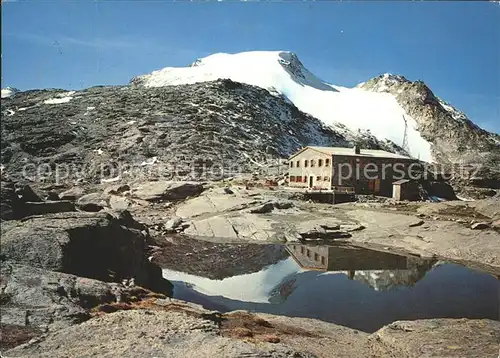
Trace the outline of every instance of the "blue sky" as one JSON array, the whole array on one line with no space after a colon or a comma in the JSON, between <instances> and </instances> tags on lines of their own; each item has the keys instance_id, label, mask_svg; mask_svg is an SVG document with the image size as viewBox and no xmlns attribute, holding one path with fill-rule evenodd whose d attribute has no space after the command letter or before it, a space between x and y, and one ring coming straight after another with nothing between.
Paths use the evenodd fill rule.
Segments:
<instances>
[{"instance_id":1,"label":"blue sky","mask_svg":"<svg viewBox=\"0 0 500 358\"><path fill-rule=\"evenodd\" d=\"M197 58L218 52L238 52L252 50L287 50L295 52L307 68L325 81L339 85L352 86L384 72L401 74L412 80L424 80L437 95L463 111L474 121L488 130L500 133L500 4L484 2L403 2L399 1L371 2L291 2L208 2L128 1L10 1L2 5L2 87L10 86L22 89L43 88L57 88L78 89L101 84L125 84L134 76L168 66L186 66Z\"/></svg>"}]
</instances>

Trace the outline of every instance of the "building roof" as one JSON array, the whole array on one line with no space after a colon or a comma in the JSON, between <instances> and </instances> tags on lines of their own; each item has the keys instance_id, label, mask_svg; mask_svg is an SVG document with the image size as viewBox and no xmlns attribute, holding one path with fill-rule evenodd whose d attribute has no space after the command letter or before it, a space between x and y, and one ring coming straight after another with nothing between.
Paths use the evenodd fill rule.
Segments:
<instances>
[{"instance_id":1,"label":"building roof","mask_svg":"<svg viewBox=\"0 0 500 358\"><path fill-rule=\"evenodd\" d=\"M410 182L410 180L408 179L402 179L398 180L392 183L394 185L400 185Z\"/></svg>"},{"instance_id":2,"label":"building roof","mask_svg":"<svg viewBox=\"0 0 500 358\"><path fill-rule=\"evenodd\" d=\"M302 152L307 149L311 149L328 155L334 155L370 157L384 158L403 159L412 159L409 157L405 156L381 150L365 149L361 149L359 154L354 153L354 148L338 147L332 147L310 146L306 146L297 152L293 154L290 158L294 157Z\"/></svg>"}]
</instances>

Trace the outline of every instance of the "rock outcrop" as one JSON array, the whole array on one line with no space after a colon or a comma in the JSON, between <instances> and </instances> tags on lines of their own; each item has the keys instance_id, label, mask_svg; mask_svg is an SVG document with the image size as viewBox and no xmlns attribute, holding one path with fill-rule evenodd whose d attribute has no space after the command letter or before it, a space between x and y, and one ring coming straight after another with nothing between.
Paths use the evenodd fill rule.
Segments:
<instances>
[{"instance_id":1,"label":"rock outcrop","mask_svg":"<svg viewBox=\"0 0 500 358\"><path fill-rule=\"evenodd\" d=\"M71 356L130 357L155 356L162 357L281 357L406 357L419 357L423 355L431 357L460 356L495 357L498 353L498 343L500 339L500 322L488 320L466 320L438 319L408 322L399 321L385 327L371 335L366 333L316 320L267 315L255 315L243 312L234 312L222 315L174 300L156 299L138 309L130 306L125 310L102 315L70 328L51 333L45 337L5 352L8 357L47 357L54 358Z\"/></svg>"},{"instance_id":2,"label":"rock outcrop","mask_svg":"<svg viewBox=\"0 0 500 358\"><path fill-rule=\"evenodd\" d=\"M32 217L23 221L13 221L5 222L1 229L2 239L2 255L7 259L18 263L52 271L62 272L109 282L120 282L125 279L135 278L136 284L155 290L160 288L162 279L158 269L146 259L147 243L148 236L146 232L133 227L138 225L131 217L124 219L119 219L108 213L91 213L75 212L73 213L58 213Z\"/></svg>"},{"instance_id":3,"label":"rock outcrop","mask_svg":"<svg viewBox=\"0 0 500 358\"><path fill-rule=\"evenodd\" d=\"M91 318L90 310L99 305L108 303L133 302L154 295L165 297L172 294L172 284L162 277L161 269L147 259L150 238L145 226L135 221L127 211L91 213L65 210L74 209L74 203L67 201L17 203L22 209L19 216L5 216L1 226L2 247L1 254L1 264L0 299L2 306L1 324L2 328L2 347L23 343L25 338L37 336L43 332L64 328ZM2 194L10 195L14 185L10 185ZM11 201L1 199L2 203L11 205L15 201L13 196Z\"/></svg>"},{"instance_id":4,"label":"rock outcrop","mask_svg":"<svg viewBox=\"0 0 500 358\"><path fill-rule=\"evenodd\" d=\"M192 182L159 181L155 182L150 182L142 183L132 188L131 195L136 198L152 202L167 201L177 201L192 196L196 196L204 190L202 185L200 183Z\"/></svg>"},{"instance_id":5,"label":"rock outcrop","mask_svg":"<svg viewBox=\"0 0 500 358\"><path fill-rule=\"evenodd\" d=\"M459 165L454 172L454 176L468 175L469 171L465 170L468 164L472 165L471 170L477 167L482 168L474 176L478 178L483 185L485 181L500 183L500 135L486 131L475 124L464 114L437 97L423 81L410 81L402 76L385 74L374 78L362 84L360 88L376 92L386 92L392 94L396 99L401 107L417 122L418 128L424 139L432 143L432 153L437 163L445 165L441 169L448 169L452 172L453 165Z\"/></svg>"}]
</instances>

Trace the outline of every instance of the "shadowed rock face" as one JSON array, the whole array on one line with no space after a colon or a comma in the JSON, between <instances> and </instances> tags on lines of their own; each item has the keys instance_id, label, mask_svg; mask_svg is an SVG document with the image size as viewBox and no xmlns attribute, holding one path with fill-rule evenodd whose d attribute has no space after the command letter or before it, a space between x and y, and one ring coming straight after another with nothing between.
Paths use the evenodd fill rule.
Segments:
<instances>
[{"instance_id":1,"label":"shadowed rock face","mask_svg":"<svg viewBox=\"0 0 500 358\"><path fill-rule=\"evenodd\" d=\"M90 310L100 304L132 301L136 301L156 292L162 297L172 294L172 284L163 278L161 269L147 260L149 236L143 225L133 220L128 212L102 212L96 213L74 212L62 212L44 215L26 217L19 220L10 220L2 222L1 229L2 242L0 296L2 307L1 322L7 333L5 345L20 343L35 331L54 330L87 320L91 317Z\"/></svg>"},{"instance_id":2,"label":"shadowed rock face","mask_svg":"<svg viewBox=\"0 0 500 358\"><path fill-rule=\"evenodd\" d=\"M498 183L500 179L500 135L486 131L469 120L465 114L450 106L434 95L430 88L422 81L410 81L401 76L389 75L384 75L373 78L359 87L371 91L392 93L401 107L417 122L418 128L424 139L432 143L432 152L436 161L441 164L466 163L473 163L482 166L481 171L475 175L479 177L483 176Z\"/></svg>"},{"instance_id":3,"label":"shadowed rock face","mask_svg":"<svg viewBox=\"0 0 500 358\"><path fill-rule=\"evenodd\" d=\"M48 270L62 272L104 281L110 281L119 282L124 279L134 278L137 284L152 288L159 283L155 281L153 271L159 271L146 259L147 243L147 235L137 228L138 223L134 222L132 218L128 218L131 222L129 227L125 219L119 219L106 212L94 213L73 212L75 213L61 213L29 218L23 221L13 221L5 222L2 226L2 253L5 258L24 265L28 265Z\"/></svg>"}]
</instances>

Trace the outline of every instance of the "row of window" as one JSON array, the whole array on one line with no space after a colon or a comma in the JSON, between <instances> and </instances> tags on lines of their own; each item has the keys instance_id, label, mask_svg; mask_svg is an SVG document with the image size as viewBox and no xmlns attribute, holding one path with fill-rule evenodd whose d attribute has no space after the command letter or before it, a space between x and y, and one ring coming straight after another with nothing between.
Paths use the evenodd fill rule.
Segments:
<instances>
[{"instance_id":1,"label":"row of window","mask_svg":"<svg viewBox=\"0 0 500 358\"><path fill-rule=\"evenodd\" d=\"M302 182L307 183L308 178L307 176L301 177L303 176L290 176L290 182ZM316 176L316 181L330 181L330 177L328 176L323 176L325 177L320 176Z\"/></svg>"},{"instance_id":2,"label":"row of window","mask_svg":"<svg viewBox=\"0 0 500 358\"><path fill-rule=\"evenodd\" d=\"M326 260L324 256L320 256L318 253L314 253L314 260L317 261L321 261L321 264L324 265ZM311 257L311 253L309 249L305 249L304 246L301 246L300 249L302 255L304 255L304 252L307 257ZM295 244L293 247L294 250L296 250Z\"/></svg>"},{"instance_id":3,"label":"row of window","mask_svg":"<svg viewBox=\"0 0 500 358\"><path fill-rule=\"evenodd\" d=\"M317 162L318 167L322 167L324 165L325 167L329 167L330 165L330 159L324 159L326 160L320 159L318 159ZM316 165L316 161L313 159L309 160L305 159L307 160L304 160L304 167L315 167ZM301 161L299 160L295 161L291 161L290 164L290 168L296 167L300 167Z\"/></svg>"}]
</instances>

